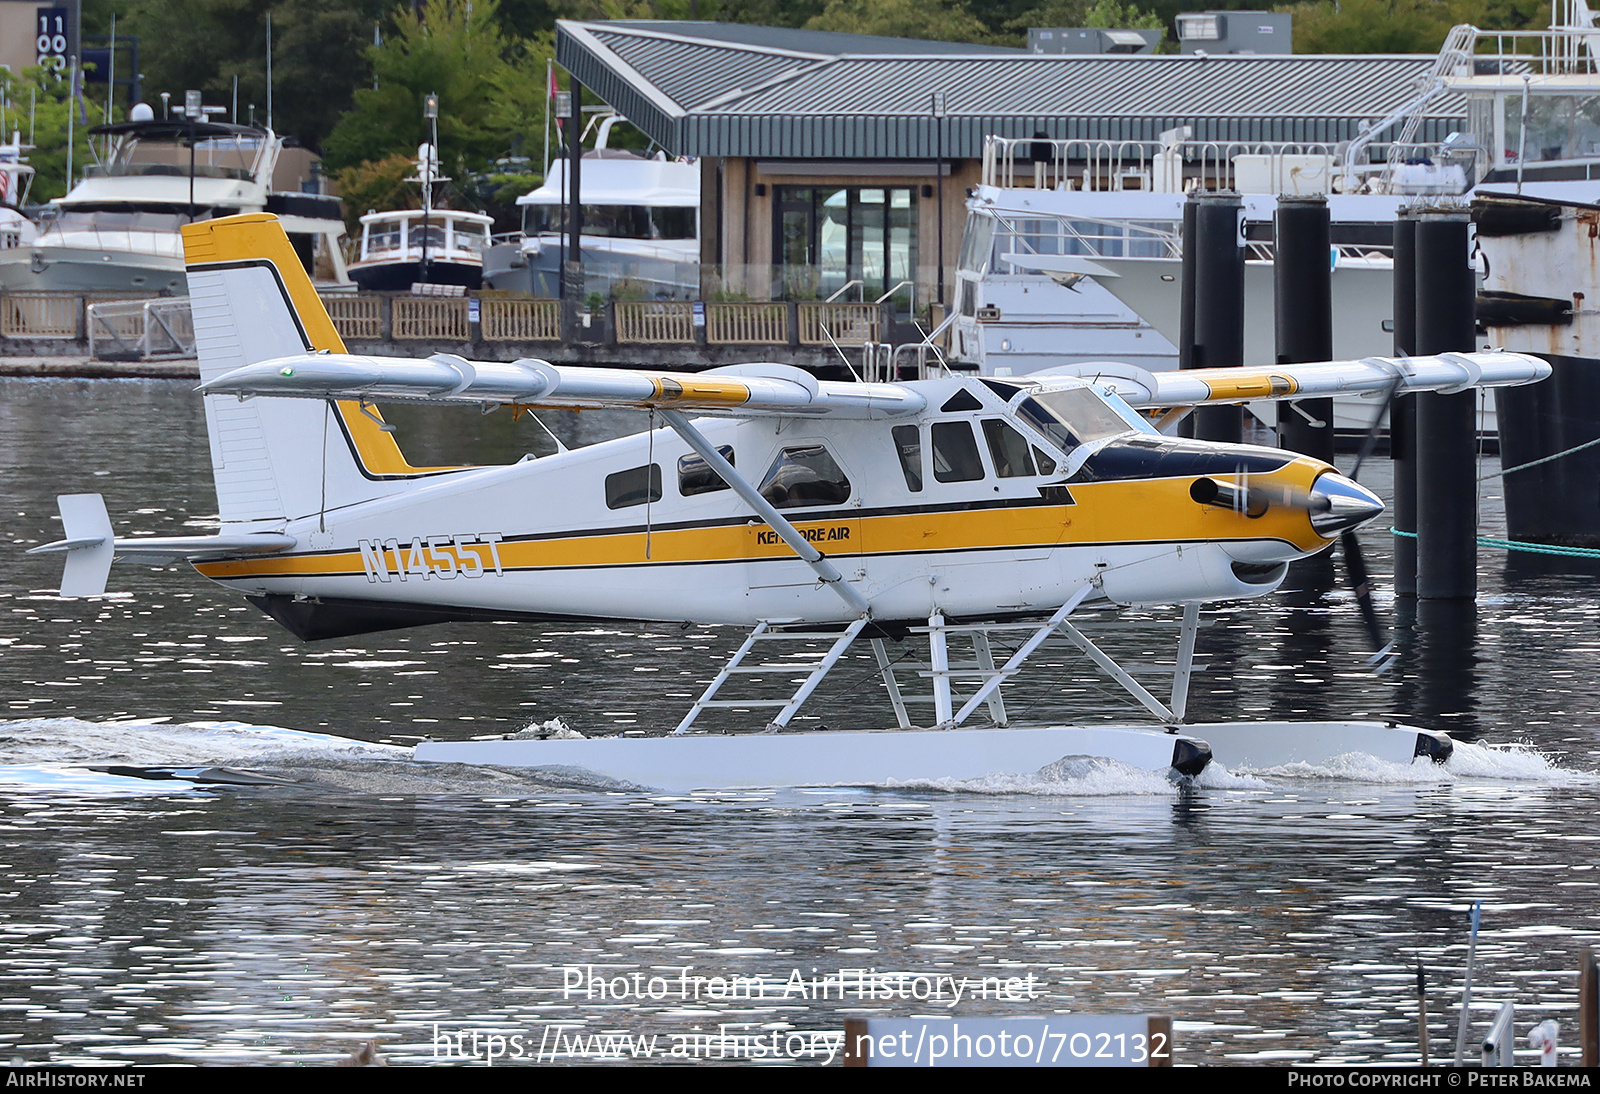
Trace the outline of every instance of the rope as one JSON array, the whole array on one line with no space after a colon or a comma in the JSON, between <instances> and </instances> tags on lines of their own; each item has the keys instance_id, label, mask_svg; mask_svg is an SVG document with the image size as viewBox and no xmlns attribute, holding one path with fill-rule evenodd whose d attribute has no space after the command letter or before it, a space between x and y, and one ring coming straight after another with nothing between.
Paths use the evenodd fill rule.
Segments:
<instances>
[{"instance_id":1,"label":"rope","mask_svg":"<svg viewBox=\"0 0 1600 1094\"><path fill-rule=\"evenodd\" d=\"M1562 556L1600 559L1600 549L1557 545L1542 544L1480 536L1475 541L1481 546L1506 550ZM1417 532L1409 532L1391 528L1393 535L1409 538L1417 538Z\"/></svg>"},{"instance_id":2,"label":"rope","mask_svg":"<svg viewBox=\"0 0 1600 1094\"><path fill-rule=\"evenodd\" d=\"M1600 437L1543 458L1480 476L1478 481L1482 481L1541 465L1600 444Z\"/></svg>"}]
</instances>

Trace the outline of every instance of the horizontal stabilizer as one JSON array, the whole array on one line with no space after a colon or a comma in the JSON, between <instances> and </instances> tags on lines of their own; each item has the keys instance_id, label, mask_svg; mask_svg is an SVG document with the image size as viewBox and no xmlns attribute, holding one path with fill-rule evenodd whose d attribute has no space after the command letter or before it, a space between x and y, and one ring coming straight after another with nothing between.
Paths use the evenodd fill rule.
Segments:
<instances>
[{"instance_id":1,"label":"horizontal stabilizer","mask_svg":"<svg viewBox=\"0 0 1600 1094\"><path fill-rule=\"evenodd\" d=\"M709 414L815 414L849 418L880 418L918 413L926 404L923 396L902 384L822 382L800 369L780 364L751 364L693 374L620 369L555 366L535 358L508 362L469 361L456 355L438 354L423 360L328 353L286 357L237 368L200 386L206 394L334 399L375 399L483 405L487 403L561 407L669 407Z\"/></svg>"},{"instance_id":2,"label":"horizontal stabilizer","mask_svg":"<svg viewBox=\"0 0 1600 1094\"><path fill-rule=\"evenodd\" d=\"M103 497L99 493L57 496L66 538L29 549L28 554L64 553L66 557L60 595L70 597L103 595L113 559L139 563L162 564L178 561L223 558L243 554L281 552L297 545L296 537L279 533L252 533L186 537L139 537L116 540Z\"/></svg>"},{"instance_id":3,"label":"horizontal stabilizer","mask_svg":"<svg viewBox=\"0 0 1600 1094\"><path fill-rule=\"evenodd\" d=\"M95 596L104 593L114 554L114 533L102 496L98 494L75 494L57 496L65 536L63 540L33 549L27 553L45 553L66 552L66 557L60 592L63 597Z\"/></svg>"}]
</instances>

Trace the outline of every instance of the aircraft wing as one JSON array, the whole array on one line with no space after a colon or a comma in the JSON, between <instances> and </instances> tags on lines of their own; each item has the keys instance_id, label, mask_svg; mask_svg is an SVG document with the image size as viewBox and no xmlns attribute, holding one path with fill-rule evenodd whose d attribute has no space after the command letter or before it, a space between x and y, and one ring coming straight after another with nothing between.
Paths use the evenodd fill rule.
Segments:
<instances>
[{"instance_id":1,"label":"aircraft wing","mask_svg":"<svg viewBox=\"0 0 1600 1094\"><path fill-rule=\"evenodd\" d=\"M1426 391L1450 394L1477 387L1512 386L1538 381L1550 375L1551 365L1536 356L1504 352L1474 352L1412 357L1374 357L1348 361L1256 367L1236 367L1153 372L1120 362L1085 362L1030 374L1031 378L1072 375L1109 387L1135 408L1145 409L1354 395L1381 398L1394 389L1398 395Z\"/></svg>"},{"instance_id":2,"label":"aircraft wing","mask_svg":"<svg viewBox=\"0 0 1600 1094\"><path fill-rule=\"evenodd\" d=\"M327 353L315 353L269 360L235 369L200 386L206 394L471 404L509 404L542 407L672 407L710 415L817 414L848 418L884 418L918 413L927 402L919 392L900 384L819 381L801 368L773 363L734 365L691 374L643 370L556 366L535 358L508 362L470 362L456 355L438 354L423 360Z\"/></svg>"}]
</instances>

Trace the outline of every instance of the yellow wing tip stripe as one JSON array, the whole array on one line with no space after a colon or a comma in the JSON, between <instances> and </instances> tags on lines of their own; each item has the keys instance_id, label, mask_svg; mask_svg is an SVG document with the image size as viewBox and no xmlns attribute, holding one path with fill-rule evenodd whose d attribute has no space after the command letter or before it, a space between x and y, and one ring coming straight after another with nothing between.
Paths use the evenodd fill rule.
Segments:
<instances>
[{"instance_id":1,"label":"yellow wing tip stripe","mask_svg":"<svg viewBox=\"0 0 1600 1094\"><path fill-rule=\"evenodd\" d=\"M1224 368L1205 370L1207 375L1199 377L1209 390L1211 400L1226 401L1280 397L1292 395L1299 390L1299 383L1292 377L1278 372Z\"/></svg>"},{"instance_id":2,"label":"yellow wing tip stripe","mask_svg":"<svg viewBox=\"0 0 1600 1094\"><path fill-rule=\"evenodd\" d=\"M749 386L736 380L710 379L691 374L659 374L651 379L655 387L655 400L663 403L678 402L689 402L697 404L732 405L741 405L749 401L751 394Z\"/></svg>"},{"instance_id":3,"label":"yellow wing tip stripe","mask_svg":"<svg viewBox=\"0 0 1600 1094\"><path fill-rule=\"evenodd\" d=\"M182 226L186 266L265 260L275 267L313 350L344 354L347 350L323 303L275 215L267 213L249 213L198 222ZM346 400L336 403L357 455L369 475L403 476L458 469L449 467L420 467L409 464L393 436L361 411L357 402Z\"/></svg>"}]
</instances>

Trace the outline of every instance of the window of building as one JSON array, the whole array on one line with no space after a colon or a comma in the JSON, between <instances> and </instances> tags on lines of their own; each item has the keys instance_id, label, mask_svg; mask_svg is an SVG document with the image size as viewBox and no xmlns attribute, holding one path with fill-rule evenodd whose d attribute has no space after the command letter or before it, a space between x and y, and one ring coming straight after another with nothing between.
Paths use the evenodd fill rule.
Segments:
<instances>
[{"instance_id":1,"label":"window of building","mask_svg":"<svg viewBox=\"0 0 1600 1094\"><path fill-rule=\"evenodd\" d=\"M861 297L870 301L894 290L893 300L906 311L913 301L909 286L897 287L916 278L916 191L910 187L776 187L773 251L778 271L774 294L785 299L824 299L856 280L862 282Z\"/></svg>"},{"instance_id":2,"label":"window of building","mask_svg":"<svg viewBox=\"0 0 1600 1094\"><path fill-rule=\"evenodd\" d=\"M851 483L826 448L819 444L785 448L776 459L759 486L759 493L777 509L841 504L848 500L851 490Z\"/></svg>"},{"instance_id":3,"label":"window of building","mask_svg":"<svg viewBox=\"0 0 1600 1094\"><path fill-rule=\"evenodd\" d=\"M662 497L662 473L659 465L652 464L618 472L607 476L605 480L606 505L613 510L659 501Z\"/></svg>"}]
</instances>

